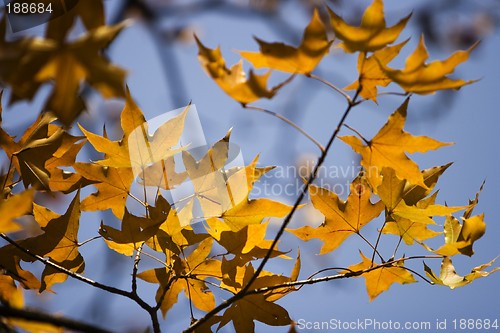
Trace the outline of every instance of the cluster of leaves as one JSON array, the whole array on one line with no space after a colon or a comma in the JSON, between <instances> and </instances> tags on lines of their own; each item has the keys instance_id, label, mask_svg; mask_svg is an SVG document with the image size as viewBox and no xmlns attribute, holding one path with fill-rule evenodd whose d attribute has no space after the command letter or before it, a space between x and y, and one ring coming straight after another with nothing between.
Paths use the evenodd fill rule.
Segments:
<instances>
[{"instance_id":1,"label":"cluster of leaves","mask_svg":"<svg viewBox=\"0 0 500 333\"><path fill-rule=\"evenodd\" d=\"M101 1L80 1L71 13L49 22L44 39L27 37L14 41L2 40L0 46L0 80L8 86L12 102L33 98L43 84L53 80L51 93L40 115L18 140L0 126L0 144L9 162L6 172L1 174L2 192L0 199L0 236L9 243L0 249L0 300L4 305L17 309L23 309L22 288L46 292L71 277L114 294L130 298L150 314L155 332L159 332L158 311L165 317L183 292L190 304L206 314L196 320L191 309L191 325L186 331L210 331L215 324L218 330L231 322L237 332L253 332L256 320L274 327L293 324L289 314L277 301L301 285L348 277L364 277L369 297L373 299L396 283L415 283L415 272L404 265L409 259L442 258L441 272L439 277L425 264L424 271L432 282L453 288L465 285L496 270L485 271L493 262L474 268L466 277L456 274L450 257L461 254L472 256L474 243L485 233L484 214L472 215L480 193L466 205L453 207L437 204L436 182L451 164L422 170L407 154L432 150L449 145L425 136L414 136L404 131L409 98L390 116L387 122L370 141L359 135L338 137L361 156L362 173L352 181L349 195L345 201L327 189L313 185L318 169L311 174L295 204L291 206L266 198L251 198L253 184L274 167L257 167L258 156L247 166L228 168L231 131L215 143L198 159L179 143L190 106L150 133L145 116L124 86L124 71L109 63L101 51L125 25L105 26ZM357 105L368 100L377 102L378 88L395 83L407 93L427 94L444 89L456 89L472 82L448 78L457 65L467 59L471 49L457 52L446 60L426 63L428 56L422 37L417 48L407 59L405 69L391 69L387 64L396 57L407 41L393 45L410 18L406 17L392 27L386 27L382 0L375 0L365 11L360 26L352 26L330 9L329 25L344 52L358 54L358 79L343 90L312 73L332 47L334 40L328 36L326 25L315 11L298 47L259 40L260 52L241 52L242 57L258 68L269 68L268 72L260 75L252 72L247 79L241 62L228 69L220 50L207 48L197 39L200 62L211 78L230 96L245 107L262 98L271 98L298 74L325 82L347 99L346 111L326 148L321 147L320 166L350 111ZM367 256L360 252L362 261L328 278L299 280L301 261L299 252L289 275L277 274L263 268L271 258L291 259L278 245L285 230L305 241L320 239L323 243L320 254L334 252L350 235L356 235L374 250ZM105 131L100 135L79 127L83 136L74 136L66 130L84 108L78 95L84 81L105 96L124 97L125 105L120 118L123 135L120 140L112 141ZM89 242L103 240L110 249L133 259L131 291L122 290L96 282L83 275L86 262L78 249ZM81 212L111 210L119 224L102 221L96 237L87 241L78 241ZM308 190L313 206L326 217L321 225L287 229L290 220ZM73 199L62 216L36 202L36 193L71 193ZM24 229L16 220L24 215L40 228L39 234L14 241L10 234ZM392 257L386 260L377 248L384 234L395 235L400 239ZM149 305L139 296L137 279L158 285L154 305ZM401 243L421 245L427 256L394 258ZM181 186L190 181L194 193L180 202L167 201L168 192ZM55 331L59 329L16 319L5 319L3 323L34 331ZM90 163L77 161L78 153L87 143L103 157ZM374 221L382 222L375 244L361 233L361 228ZM68 42L67 36L78 16L87 30L81 38ZM272 70L290 73L292 77L272 88L266 87ZM270 239L267 230L270 217L285 218L277 235ZM444 244L435 250L423 242L444 233ZM147 255L158 267L140 271L138 262ZM24 263L43 262L44 268L41 274ZM199 229L188 223L198 218L196 206L203 213ZM95 188L94 192L81 199L82 189ZM444 225L439 227L434 217L445 217ZM453 214L463 210L461 223ZM230 296L224 301L220 299L222 294ZM5 36L5 18L1 24Z\"/></svg>"}]
</instances>

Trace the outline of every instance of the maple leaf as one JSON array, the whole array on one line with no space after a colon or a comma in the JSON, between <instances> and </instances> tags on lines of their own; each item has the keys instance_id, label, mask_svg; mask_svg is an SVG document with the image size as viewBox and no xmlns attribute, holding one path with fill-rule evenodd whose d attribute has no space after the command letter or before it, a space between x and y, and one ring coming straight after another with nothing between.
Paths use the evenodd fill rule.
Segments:
<instances>
[{"instance_id":1,"label":"maple leaf","mask_svg":"<svg viewBox=\"0 0 500 333\"><path fill-rule=\"evenodd\" d=\"M102 49L108 46L128 23L122 23L112 26L107 26L88 20L84 21L91 29L75 40L70 42L66 42L66 36L72 25L73 20L70 16L58 19L50 22L46 32L46 43L52 43L53 47L47 54L47 61L34 70L34 81L43 82L53 80L54 87L45 107L51 111L66 125L70 125L85 108L83 101L78 95L81 83L84 81L97 90L106 98L124 96L124 89L125 70L113 65L102 56Z\"/></svg>"},{"instance_id":2,"label":"maple leaf","mask_svg":"<svg viewBox=\"0 0 500 333\"><path fill-rule=\"evenodd\" d=\"M417 282L411 273L403 267L404 261L399 261L392 265L376 268L380 266L368 259L360 250L360 254L363 261L355 265L350 266L348 270L357 272L372 268L375 268L356 277L361 276L365 278L365 282L370 301L372 301L381 293L388 290L393 283L407 284Z\"/></svg>"},{"instance_id":3,"label":"maple leaf","mask_svg":"<svg viewBox=\"0 0 500 333\"><path fill-rule=\"evenodd\" d=\"M164 223L160 224L159 228L153 237L145 242L153 250L166 253L169 251L177 255L181 254L184 248L199 243L209 236L203 233L195 233L190 225L184 225L180 222L184 220L183 216L179 217L179 212L170 205L160 194L156 200L155 207L149 207L150 217L155 220L160 220Z\"/></svg>"},{"instance_id":4,"label":"maple leaf","mask_svg":"<svg viewBox=\"0 0 500 333\"><path fill-rule=\"evenodd\" d=\"M109 247L117 252L127 256L132 256L135 250L137 250L141 244L145 242L154 236L158 232L160 225L165 220L159 220L151 218L139 217L132 214L125 208L125 210L121 225L121 230L118 230L101 222L99 233L104 239L106 243Z\"/></svg>"},{"instance_id":5,"label":"maple leaf","mask_svg":"<svg viewBox=\"0 0 500 333\"><path fill-rule=\"evenodd\" d=\"M395 41L406 25L411 16L411 14L401 20L392 27L387 27L383 11L384 7L382 0L374 0L372 4L367 8L363 15L360 27L350 25L328 7L327 8L330 14L330 20L331 26L336 35L342 42L340 45L345 51L350 53L358 51L367 52L372 52L378 50Z\"/></svg>"},{"instance_id":6,"label":"maple leaf","mask_svg":"<svg viewBox=\"0 0 500 333\"><path fill-rule=\"evenodd\" d=\"M110 140L106 137L95 134L86 130L80 125L80 128L94 148L98 151L105 154L105 159L95 162L101 165L119 168L132 168L134 175L138 175L143 172L145 168L151 164L160 161L174 154L179 151L171 148L178 143L184 127L184 121L190 106L186 107L182 113L174 117L160 126L151 137L148 132L148 123L145 119L143 113L133 100L127 89L125 106L121 114L121 125L123 132L123 138L119 141L114 141Z\"/></svg>"},{"instance_id":7,"label":"maple leaf","mask_svg":"<svg viewBox=\"0 0 500 333\"><path fill-rule=\"evenodd\" d=\"M394 169L397 177L401 179L405 179L410 183L426 188L423 177L417 164L406 156L405 152L412 154L416 152L424 153L428 151L437 149L444 146L451 145L451 143L443 143L426 136L414 136L408 133L403 130L406 118L409 98L390 116L387 122L370 141L365 141L366 145L357 137L353 136L338 137L347 144L356 152L362 156L361 164L366 170L368 179L373 188L377 188L381 182L381 178L380 173L385 166Z\"/></svg>"},{"instance_id":8,"label":"maple leaf","mask_svg":"<svg viewBox=\"0 0 500 333\"><path fill-rule=\"evenodd\" d=\"M315 9L311 20L305 30L299 47L295 47L282 43L268 43L257 38L255 38L260 47L260 52L240 52L241 56L250 62L257 68L261 68L265 67L290 73L297 74L310 74L328 52L332 42L328 40L325 28L320 18L317 10Z\"/></svg>"},{"instance_id":9,"label":"maple leaf","mask_svg":"<svg viewBox=\"0 0 500 333\"><path fill-rule=\"evenodd\" d=\"M435 224L432 216L446 216L460 210L467 208L466 206L449 207L435 204L437 192L427 198L423 198L428 194L427 191L417 193L418 187L407 187L407 182L397 178L393 169L389 168L384 168L382 173L383 177L382 183L377 189L377 193L386 207L386 222L381 233L400 235L407 245L412 245L415 240L420 243L425 240L436 236L442 233L428 229L426 225ZM445 172L438 167L422 171L424 182L427 186L434 187L438 177L439 172ZM405 199L413 199L412 204L407 204Z\"/></svg>"},{"instance_id":10,"label":"maple leaf","mask_svg":"<svg viewBox=\"0 0 500 333\"><path fill-rule=\"evenodd\" d=\"M111 209L114 215L121 219L125 211L125 203L130 192L130 188L134 178L131 168L117 168L102 166L97 164L76 162L73 166L77 173L93 182L93 186L97 188L97 192L91 194L82 201L81 205L82 211L94 211Z\"/></svg>"},{"instance_id":11,"label":"maple leaf","mask_svg":"<svg viewBox=\"0 0 500 333\"><path fill-rule=\"evenodd\" d=\"M454 216L448 216L445 222L444 226L445 244L433 252L441 255L448 256L452 256L458 254L463 254L468 256L472 256L474 252L473 247L474 242L481 238L484 234L486 229L486 225L484 221L484 214L473 216L468 218L462 217L463 221L462 225Z\"/></svg>"},{"instance_id":12,"label":"maple leaf","mask_svg":"<svg viewBox=\"0 0 500 333\"><path fill-rule=\"evenodd\" d=\"M6 198L2 196L0 198L0 233L8 233L17 231L21 229L21 226L14 222L15 219L24 215L32 211L32 206L34 195L34 191L30 190L22 192L18 194L15 194Z\"/></svg>"},{"instance_id":13,"label":"maple leaf","mask_svg":"<svg viewBox=\"0 0 500 333\"><path fill-rule=\"evenodd\" d=\"M272 98L283 85L286 81L270 89L267 88L267 81L270 75L270 71L262 75L257 75L250 69L248 80L243 69L242 61L238 62L229 69L227 68L219 46L217 49L211 49L204 46L199 39L195 36L199 51L198 56L200 63L209 76L215 81L224 92L237 101L245 105L262 98Z\"/></svg>"},{"instance_id":14,"label":"maple leaf","mask_svg":"<svg viewBox=\"0 0 500 333\"><path fill-rule=\"evenodd\" d=\"M272 244L272 240L266 240L265 237L268 225L268 221L261 224L252 224L244 227L237 231L233 231L230 226L218 219L212 218L206 221L208 226L207 230L210 235L234 257L229 260L224 257L221 265L223 280L224 284L241 287L241 285L235 284L235 281L241 280L245 272L244 268L247 263L255 259L263 258L267 255ZM277 245L270 254L270 259L278 256L284 257L284 252L278 250Z\"/></svg>"},{"instance_id":15,"label":"maple leaf","mask_svg":"<svg viewBox=\"0 0 500 333\"><path fill-rule=\"evenodd\" d=\"M164 296L160 308L165 319L167 313L178 300L178 294L184 290L186 297L191 300L194 306L203 311L209 311L215 307L215 298L204 282L196 279L189 279L189 275L194 275L202 280L208 277L220 277L220 261L208 258L212 247L213 239L207 238L199 244L197 248L184 260L178 257L174 269L162 268L152 269L139 273L137 277L147 282L160 284L156 296L156 301L159 302L163 294Z\"/></svg>"},{"instance_id":16,"label":"maple leaf","mask_svg":"<svg viewBox=\"0 0 500 333\"><path fill-rule=\"evenodd\" d=\"M357 67L359 75L359 79L344 88L346 90L357 90L361 85L360 95L364 98L377 102L377 95L378 93L377 86L385 87L392 82L382 69L381 64L385 65L398 55L401 49L409 40L403 42L396 45L383 48L374 52L371 56L367 57L365 52L361 52L358 57L358 62Z\"/></svg>"},{"instance_id":17,"label":"maple leaf","mask_svg":"<svg viewBox=\"0 0 500 333\"><path fill-rule=\"evenodd\" d=\"M221 329L231 321L237 333L247 332L251 332L255 331L255 325L254 321L259 321L268 325L275 326L283 326L291 324L291 320L287 311L279 305L274 303L275 300L285 295L284 293L280 294L277 298L276 291L273 290L267 293L248 295L243 298L236 301L224 312L217 330ZM252 289L257 289L262 287L281 284L290 280L287 277L275 275L260 275L251 286ZM253 266L250 263L246 268L243 279L238 285L246 285L255 273ZM240 288L233 288L235 294ZM227 288L231 291L232 288Z\"/></svg>"},{"instance_id":18,"label":"maple leaf","mask_svg":"<svg viewBox=\"0 0 500 333\"><path fill-rule=\"evenodd\" d=\"M477 42L466 51L457 51L447 59L442 61L436 61L426 64L425 62L429 57L422 34L418 45L414 52L407 58L405 68L401 70L392 69L388 67L383 63L380 64L388 78L392 81L396 83L408 93L412 92L419 94L431 94L438 90L451 89L458 89L465 85L476 82L476 80L465 81L460 79L454 80L446 76L453 73L456 66L468 59L470 52L477 46Z\"/></svg>"},{"instance_id":19,"label":"maple leaf","mask_svg":"<svg viewBox=\"0 0 500 333\"><path fill-rule=\"evenodd\" d=\"M307 241L316 238L324 241L319 254L324 254L335 250L347 237L358 232L368 223L380 215L385 205L380 201L374 204L370 202L371 191L362 178L358 177L350 184L350 192L346 201L341 200L335 193L323 188L313 185L308 188L313 206L321 212L325 217L324 223L317 227L306 226L293 230L287 230L302 240Z\"/></svg>"},{"instance_id":20,"label":"maple leaf","mask_svg":"<svg viewBox=\"0 0 500 333\"><path fill-rule=\"evenodd\" d=\"M197 200L200 205L204 218L219 216L235 203L231 201L229 191L226 187L227 176L224 169L226 163L228 159L229 149L229 143L231 131L229 131L226 136L214 144L201 159L197 161L188 151L182 151L182 157L183 163L194 190L194 196L192 200Z\"/></svg>"},{"instance_id":21,"label":"maple leaf","mask_svg":"<svg viewBox=\"0 0 500 333\"><path fill-rule=\"evenodd\" d=\"M266 217L283 217L290 212L291 207L273 200L263 198L255 199L249 199L249 195L254 183L266 172L273 168L256 168L258 156L245 168L223 170L228 158L230 130L226 136L213 145L203 157L197 162L188 151L183 151L183 161L188 176L192 183L194 190L193 198L185 204L179 214L184 214L182 224L188 224L194 219L220 217L231 227L233 231L237 231L247 225L260 223ZM200 204L203 216L193 216L194 199Z\"/></svg>"},{"instance_id":22,"label":"maple leaf","mask_svg":"<svg viewBox=\"0 0 500 333\"><path fill-rule=\"evenodd\" d=\"M60 266L77 273L83 272L85 264L83 258L78 250L79 245L78 238L80 211L79 190L64 215L60 215L44 207L35 205L33 210L35 221L39 222L39 224L44 233L38 236L22 240L17 242L20 247L28 250L32 253L43 257L47 257ZM11 244L0 249L0 263L5 270L13 277L19 280L25 287L30 289L39 288L40 292L46 290L50 290L51 285L64 282L68 276L66 273L62 273L49 266L45 266L43 271L41 284L30 272L22 270L19 264L21 260L27 262L32 262L36 260L33 256L28 255Z\"/></svg>"},{"instance_id":23,"label":"maple leaf","mask_svg":"<svg viewBox=\"0 0 500 333\"><path fill-rule=\"evenodd\" d=\"M12 160L13 165L22 177L23 182L26 188L30 185L53 191L60 191L67 193L77 189L79 185L87 185L88 183L79 176L71 172L58 168L62 166L71 166L74 162L78 153L85 142L82 137L70 135L60 127L51 123L56 119L51 113L44 113L38 117L32 125L27 129L18 142L0 127L0 145Z\"/></svg>"},{"instance_id":24,"label":"maple leaf","mask_svg":"<svg viewBox=\"0 0 500 333\"><path fill-rule=\"evenodd\" d=\"M230 226L233 231L237 231L248 225L261 223L264 218L271 217L283 218L291 211L292 207L288 205L272 200L264 198L260 198L258 199L247 199L232 207L225 211L221 216L226 224Z\"/></svg>"},{"instance_id":25,"label":"maple leaf","mask_svg":"<svg viewBox=\"0 0 500 333\"><path fill-rule=\"evenodd\" d=\"M85 107L82 99L78 96L82 82L86 82L97 90L105 97L124 97L124 85L125 71L118 67L113 65L102 56L102 51L118 34L127 24L123 23L113 26L98 25L94 23L89 23L93 28L74 41L66 41L66 36L71 27L74 19L60 18L50 22L44 39L36 38L27 38L19 40L0 42L0 48L11 51L13 55L18 55L17 59L8 56L0 59L2 66L18 62L4 73L0 73L1 79L9 84L13 90L13 96L10 103L22 99L31 99L43 84L50 81L54 83L52 91L46 103L45 109L53 112L63 124L69 126ZM3 26L0 32L5 36L5 30ZM18 75L22 81L14 77Z\"/></svg>"},{"instance_id":26,"label":"maple leaf","mask_svg":"<svg viewBox=\"0 0 500 333\"><path fill-rule=\"evenodd\" d=\"M471 256L474 254L473 247L474 243L483 236L486 230L486 224L484 221L484 214L472 216L473 211L479 200L479 195L483 189L484 181L476 195L474 200L469 200L469 204L466 208L461 218L463 222L461 225L458 219L451 215L447 215L444 225L444 234L445 244L436 250L434 250L427 246L425 246L428 250L444 256L453 256L457 254L461 254Z\"/></svg>"},{"instance_id":27,"label":"maple leaf","mask_svg":"<svg viewBox=\"0 0 500 333\"><path fill-rule=\"evenodd\" d=\"M178 172L176 170L175 160L174 156L171 156L151 164L144 169L139 176L139 184L146 186L151 186L167 190L171 190L183 183L186 179L188 175L186 171Z\"/></svg>"},{"instance_id":28,"label":"maple leaf","mask_svg":"<svg viewBox=\"0 0 500 333\"><path fill-rule=\"evenodd\" d=\"M407 205L414 205L421 200L431 193L440 177L453 163L449 163L444 165L430 168L426 169L421 172L422 174L423 180L426 187L424 187L406 182L403 191L403 199Z\"/></svg>"},{"instance_id":29,"label":"maple leaf","mask_svg":"<svg viewBox=\"0 0 500 333\"><path fill-rule=\"evenodd\" d=\"M500 270L500 267L496 267L490 271L486 271L485 269L489 268L495 261L498 257L485 264L476 267L472 269L470 273L464 276L461 276L457 274L450 258L448 257L444 257L441 265L441 269L439 277L424 263L424 268L426 275L430 278L433 283L445 286L447 286L451 289L453 289L464 286L470 283L479 278L485 277L499 270Z\"/></svg>"}]
</instances>

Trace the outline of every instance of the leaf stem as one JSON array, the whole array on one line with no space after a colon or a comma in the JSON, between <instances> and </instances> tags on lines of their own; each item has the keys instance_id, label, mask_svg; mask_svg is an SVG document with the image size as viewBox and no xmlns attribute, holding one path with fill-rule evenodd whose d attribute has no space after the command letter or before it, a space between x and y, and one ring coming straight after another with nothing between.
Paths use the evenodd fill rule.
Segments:
<instances>
[{"instance_id":1,"label":"leaf stem","mask_svg":"<svg viewBox=\"0 0 500 333\"><path fill-rule=\"evenodd\" d=\"M354 128L352 127L347 124L344 124L342 125L355 133L369 146L370 144L370 142L365 138L361 135L361 133Z\"/></svg>"},{"instance_id":2,"label":"leaf stem","mask_svg":"<svg viewBox=\"0 0 500 333\"><path fill-rule=\"evenodd\" d=\"M278 242L306 194L310 185L313 183L316 178L321 167L325 160L329 150L335 140L350 112L355 104L356 100L359 95L361 89L361 85L356 92L352 100L349 98L349 102L344 112L321 155L320 155L313 171L310 175L307 181L303 186L300 193L295 202L289 214L285 218L268 251L250 280L239 292L227 300L221 303L202 317L190 325L184 332L186 333L195 331L195 329L204 323L210 318L237 301L245 297L249 289L263 270L271 256Z\"/></svg>"},{"instance_id":3,"label":"leaf stem","mask_svg":"<svg viewBox=\"0 0 500 333\"><path fill-rule=\"evenodd\" d=\"M80 247L92 241L102 238L102 236L100 235L96 236L95 236L88 239L84 241L77 244L78 247Z\"/></svg>"},{"instance_id":4,"label":"leaf stem","mask_svg":"<svg viewBox=\"0 0 500 333\"><path fill-rule=\"evenodd\" d=\"M310 73L305 75L308 77L314 79L326 85L340 94L344 97L349 104L353 103L353 102L350 96L341 89L336 86L330 82L314 74Z\"/></svg>"},{"instance_id":5,"label":"leaf stem","mask_svg":"<svg viewBox=\"0 0 500 333\"><path fill-rule=\"evenodd\" d=\"M261 112L266 113L275 117L283 121L294 128L306 137L319 148L322 153L326 152L325 151L325 148L316 140L311 136L303 129L299 126L287 118L277 113L260 107L249 105L243 105L244 108Z\"/></svg>"},{"instance_id":6,"label":"leaf stem","mask_svg":"<svg viewBox=\"0 0 500 333\"><path fill-rule=\"evenodd\" d=\"M137 248L135 257L134 258L134 262L132 274L132 293L136 295L137 295L137 276L139 264L141 258L141 254L144 243L140 243L142 244Z\"/></svg>"}]
</instances>

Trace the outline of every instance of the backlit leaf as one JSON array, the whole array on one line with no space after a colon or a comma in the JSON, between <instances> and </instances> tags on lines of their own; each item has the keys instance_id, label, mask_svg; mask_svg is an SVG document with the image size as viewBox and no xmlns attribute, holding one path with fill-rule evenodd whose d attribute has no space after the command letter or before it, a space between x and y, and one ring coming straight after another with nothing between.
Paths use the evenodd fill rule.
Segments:
<instances>
[{"instance_id":1,"label":"backlit leaf","mask_svg":"<svg viewBox=\"0 0 500 333\"><path fill-rule=\"evenodd\" d=\"M468 59L470 52L474 49L477 44L475 44L466 51L457 51L447 59L442 61L436 61L429 63L425 63L429 56L422 36L416 49L406 60L406 65L404 69L400 70L392 69L381 63L384 71L388 78L402 87L407 92L411 92L419 94L428 94L436 92L437 90L450 89L458 89L465 85L475 82L475 80L466 81L459 79L450 79L447 75L453 73L456 66Z\"/></svg>"},{"instance_id":2,"label":"backlit leaf","mask_svg":"<svg viewBox=\"0 0 500 333\"><path fill-rule=\"evenodd\" d=\"M401 179L405 179L412 184L427 188L427 186L424 182L423 176L417 164L407 157L406 152L411 154L417 152L423 153L430 150L434 150L444 146L450 145L450 143L443 143L425 136L414 136L408 133L403 130L406 118L409 99L406 99L404 103L390 116L387 122L372 139L364 144L358 137L352 136L344 136L339 138L350 146L356 152L362 156L361 164L365 169L371 185L375 188L381 183L381 175L382 168L387 167L394 169L397 177Z\"/></svg>"},{"instance_id":3,"label":"backlit leaf","mask_svg":"<svg viewBox=\"0 0 500 333\"><path fill-rule=\"evenodd\" d=\"M343 41L340 45L345 51L350 53L358 51L367 52L372 52L378 50L395 41L406 25L411 15L409 15L401 20L393 26L387 28L385 20L383 0L374 0L372 4L365 10L360 27L350 25L329 8L331 26L337 38Z\"/></svg>"},{"instance_id":4,"label":"backlit leaf","mask_svg":"<svg viewBox=\"0 0 500 333\"><path fill-rule=\"evenodd\" d=\"M283 43L269 43L256 38L256 40L260 47L260 52L240 52L241 56L253 64L257 68L269 68L295 74L307 74L313 71L318 64L328 52L331 44L327 37L326 31L317 11L318 10L314 10L313 16L304 32L301 43L298 47L291 46Z\"/></svg>"}]
</instances>

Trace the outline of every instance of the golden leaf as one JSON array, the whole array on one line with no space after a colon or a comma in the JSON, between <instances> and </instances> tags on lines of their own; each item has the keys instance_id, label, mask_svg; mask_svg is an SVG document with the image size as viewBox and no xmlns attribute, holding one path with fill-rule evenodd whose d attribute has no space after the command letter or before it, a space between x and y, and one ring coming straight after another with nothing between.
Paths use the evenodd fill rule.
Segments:
<instances>
[{"instance_id":1,"label":"golden leaf","mask_svg":"<svg viewBox=\"0 0 500 333\"><path fill-rule=\"evenodd\" d=\"M388 78L402 87L407 92L411 92L419 94L430 94L442 89L458 89L465 85L476 82L476 80L465 81L460 79L454 80L446 76L453 73L456 66L468 59L470 53L477 45L477 43L465 51L457 51L447 59L442 61L436 61L426 64L425 62L429 56L424 42L424 38L422 35L415 51L406 59L406 65L404 69L400 70L392 69L388 67L384 63L380 63L384 71Z\"/></svg>"},{"instance_id":2,"label":"golden leaf","mask_svg":"<svg viewBox=\"0 0 500 333\"><path fill-rule=\"evenodd\" d=\"M383 11L383 4L382 0L374 0L372 4L365 10L360 27L352 26L347 23L339 16L329 8L328 9L331 18L330 23L335 34L342 42L340 45L345 51L350 53L358 51L367 52L372 52L378 50L395 41L408 22L411 14L401 20L392 27L387 27Z\"/></svg>"},{"instance_id":3,"label":"golden leaf","mask_svg":"<svg viewBox=\"0 0 500 333\"><path fill-rule=\"evenodd\" d=\"M314 69L328 52L332 42L328 40L325 28L320 18L316 9L315 9L311 20L305 30L299 47L295 47L282 43L268 43L257 38L255 38L260 47L260 52L240 52L241 56L250 62L257 68L269 68L295 74L307 74L313 71Z\"/></svg>"},{"instance_id":4,"label":"golden leaf","mask_svg":"<svg viewBox=\"0 0 500 333\"><path fill-rule=\"evenodd\" d=\"M325 216L324 222L319 226L315 228L309 226L305 226L294 230L287 230L296 236L305 241L317 238L323 241L323 244L319 254L324 254L335 250L346 239L351 235L357 233L368 223L380 215L384 207L383 203L380 201L372 205L370 198L372 193L366 183L359 176L351 183L349 196L346 201L341 200L335 193L323 188L312 185L309 187L309 191L313 205L317 209Z\"/></svg>"},{"instance_id":5,"label":"golden leaf","mask_svg":"<svg viewBox=\"0 0 500 333\"><path fill-rule=\"evenodd\" d=\"M444 146L450 145L450 143L443 143L426 136L414 136L408 133L403 130L406 118L409 99L406 99L404 103L390 116L387 122L370 141L366 141L366 146L358 137L352 136L348 136L340 137L341 140L350 145L353 150L362 156L361 164L366 170L368 179L373 188L377 188L381 182L381 175L382 168L387 167L394 169L397 177L401 179L405 179L411 184L418 185L424 188L428 188L424 181L423 176L417 164L407 157L406 152L411 154L417 152L423 153L428 151L437 149Z\"/></svg>"}]
</instances>

